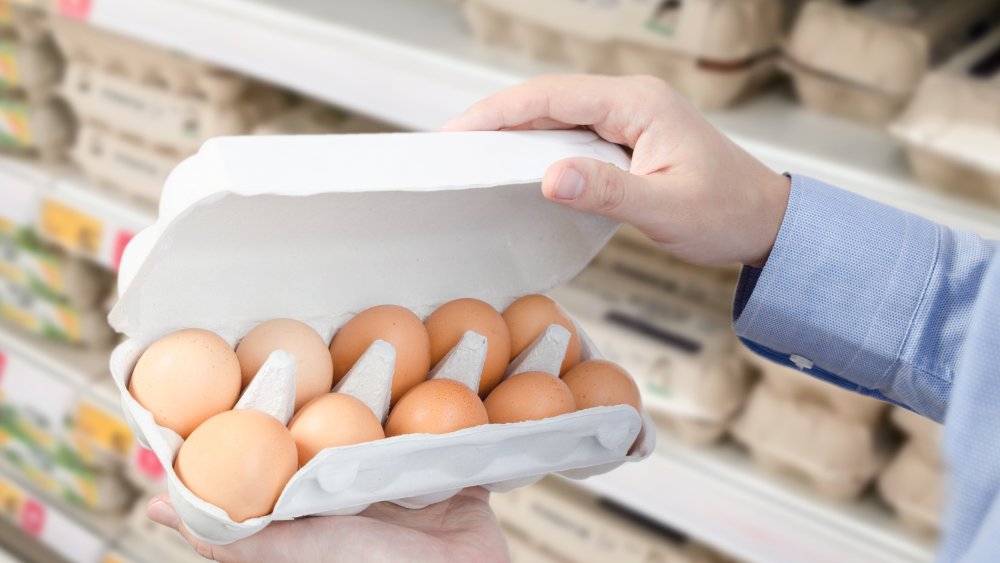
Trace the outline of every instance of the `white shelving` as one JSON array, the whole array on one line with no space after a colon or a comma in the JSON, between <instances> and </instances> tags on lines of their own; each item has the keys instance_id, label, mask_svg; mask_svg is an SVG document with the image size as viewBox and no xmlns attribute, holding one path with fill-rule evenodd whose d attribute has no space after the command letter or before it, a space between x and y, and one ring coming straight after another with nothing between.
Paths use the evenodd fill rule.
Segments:
<instances>
[{"instance_id":1,"label":"white shelving","mask_svg":"<svg viewBox=\"0 0 1000 563\"><path fill-rule=\"evenodd\" d=\"M827 500L795 482L763 473L753 466L747 455L731 445L708 449L694 449L660 434L656 453L643 462L626 464L612 472L575 483L592 492L615 500L644 515L691 534L749 561L760 563L802 562L833 563L848 561L893 562L920 562L933 560L933 545L904 531L873 498L857 503L838 503Z\"/></svg>"},{"instance_id":2,"label":"white shelving","mask_svg":"<svg viewBox=\"0 0 1000 563\"><path fill-rule=\"evenodd\" d=\"M457 6L446 0L237 0L94 0L85 16L93 24L178 50L410 129L433 130L480 98L534 75L566 70L530 61L517 54L476 44L463 22ZM809 113L796 106L786 94L775 93L731 111L709 116L721 128L774 168L811 175L872 197L990 237L1000 237L1000 211L960 201L922 187L910 178L900 147L883 132Z\"/></svg>"}]
</instances>

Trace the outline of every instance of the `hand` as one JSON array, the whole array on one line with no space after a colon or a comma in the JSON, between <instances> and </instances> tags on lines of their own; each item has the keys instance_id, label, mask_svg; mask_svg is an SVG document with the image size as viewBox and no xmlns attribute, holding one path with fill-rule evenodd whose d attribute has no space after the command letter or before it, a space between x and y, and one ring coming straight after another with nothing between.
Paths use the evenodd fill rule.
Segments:
<instances>
[{"instance_id":1,"label":"hand","mask_svg":"<svg viewBox=\"0 0 1000 563\"><path fill-rule=\"evenodd\" d=\"M506 543L488 503L489 493L483 488L468 488L448 500L419 510L410 510L387 503L375 504L356 516L313 517L273 523L254 536L223 546L212 545L194 538L179 519L166 496L153 498L147 507L147 514L152 521L176 529L203 558L224 562L266 561L270 563L328 561L433 561L508 562Z\"/></svg>"},{"instance_id":2,"label":"hand","mask_svg":"<svg viewBox=\"0 0 1000 563\"><path fill-rule=\"evenodd\" d=\"M782 222L790 188L789 179L774 172L725 137L664 82L648 77L553 76L537 78L503 91L472 106L464 114L444 125L445 130L500 130L590 128L606 140L634 149L629 172L588 158L573 158L554 163L543 177L542 190L546 198L575 209L600 214L630 223L670 252L687 261L705 264L739 263L760 267L766 262Z\"/></svg>"}]
</instances>

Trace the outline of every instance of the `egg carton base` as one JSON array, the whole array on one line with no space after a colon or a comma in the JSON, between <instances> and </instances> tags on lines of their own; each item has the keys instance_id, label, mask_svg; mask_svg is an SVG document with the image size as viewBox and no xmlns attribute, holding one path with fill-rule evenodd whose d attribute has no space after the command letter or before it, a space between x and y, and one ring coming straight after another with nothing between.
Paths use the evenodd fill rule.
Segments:
<instances>
[{"instance_id":1,"label":"egg carton base","mask_svg":"<svg viewBox=\"0 0 1000 563\"><path fill-rule=\"evenodd\" d=\"M809 110L828 115L845 118L874 127L884 127L902 111L909 96L895 96L880 92L864 86L851 84L835 77L827 77L802 68L796 68L790 71L795 92L803 105Z\"/></svg>"},{"instance_id":2,"label":"egg carton base","mask_svg":"<svg viewBox=\"0 0 1000 563\"><path fill-rule=\"evenodd\" d=\"M903 525L923 536L934 537L940 528L940 522L944 493L944 471L941 467L923 460L913 444L909 442L888 465L877 480L877 487L881 497L890 505Z\"/></svg>"},{"instance_id":3,"label":"egg carton base","mask_svg":"<svg viewBox=\"0 0 1000 563\"><path fill-rule=\"evenodd\" d=\"M650 74L665 80L693 103L704 110L721 109L733 105L761 87L775 72L777 56L763 53L744 62L741 68L713 71L699 59L682 53L619 42L602 42L560 32L501 12L472 0L464 3L463 11L475 37L482 43L512 49L539 60L570 65L581 72L604 74Z\"/></svg>"},{"instance_id":4,"label":"egg carton base","mask_svg":"<svg viewBox=\"0 0 1000 563\"><path fill-rule=\"evenodd\" d=\"M724 437L730 426L730 421L715 421L695 419L674 413L670 413L662 411L652 411L651 415L659 427L687 444L698 447L708 447L717 443Z\"/></svg>"},{"instance_id":5,"label":"egg carton base","mask_svg":"<svg viewBox=\"0 0 1000 563\"><path fill-rule=\"evenodd\" d=\"M920 181L940 191L970 199L1000 206L1000 174L993 174L955 160L934 151L908 144L907 149L907 156L913 170Z\"/></svg>"},{"instance_id":6,"label":"egg carton base","mask_svg":"<svg viewBox=\"0 0 1000 563\"><path fill-rule=\"evenodd\" d=\"M98 125L86 122L80 126L71 156L90 179L130 198L154 206L158 203L163 184L173 167L183 159L182 154L149 146L143 140L119 135Z\"/></svg>"}]
</instances>

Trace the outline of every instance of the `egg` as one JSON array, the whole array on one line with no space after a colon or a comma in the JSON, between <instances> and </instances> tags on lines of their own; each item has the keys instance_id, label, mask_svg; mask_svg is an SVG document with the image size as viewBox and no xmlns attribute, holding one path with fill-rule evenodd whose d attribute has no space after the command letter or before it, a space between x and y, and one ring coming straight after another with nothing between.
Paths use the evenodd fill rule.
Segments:
<instances>
[{"instance_id":1,"label":"egg","mask_svg":"<svg viewBox=\"0 0 1000 563\"><path fill-rule=\"evenodd\" d=\"M352 318L336 334L330 347L334 368L334 384L340 381L372 343L380 338L395 347L396 359L390 400L394 403L406 392L427 378L430 368L430 348L428 332L421 319L408 309L394 305L382 305L367 309Z\"/></svg>"},{"instance_id":2,"label":"egg","mask_svg":"<svg viewBox=\"0 0 1000 563\"><path fill-rule=\"evenodd\" d=\"M333 382L333 362L325 341L315 330L305 323L291 319L274 319L259 324L246 334L236 348L236 354L241 368L243 388L247 386L265 362L270 354L276 350L284 350L294 357L296 364L295 389L295 410L299 409L314 398L329 392Z\"/></svg>"},{"instance_id":3,"label":"egg","mask_svg":"<svg viewBox=\"0 0 1000 563\"><path fill-rule=\"evenodd\" d=\"M156 424L170 429L186 439L198 425L215 415L232 408L237 402L241 387L240 366L234 351L221 337L207 330L184 329L160 338L142 353L129 380L128 389L133 398L153 415Z\"/></svg>"},{"instance_id":4,"label":"egg","mask_svg":"<svg viewBox=\"0 0 1000 563\"><path fill-rule=\"evenodd\" d=\"M510 376L498 385L484 402L491 423L512 423L533 420L539 420L576 411L576 406L571 389L561 380L552 374L529 371Z\"/></svg>"},{"instance_id":5,"label":"egg","mask_svg":"<svg viewBox=\"0 0 1000 563\"><path fill-rule=\"evenodd\" d=\"M489 423L487 411L478 395L464 384L448 379L427 380L415 387L402 397L389 414L385 428L386 437L415 433L442 434Z\"/></svg>"},{"instance_id":6,"label":"egg","mask_svg":"<svg viewBox=\"0 0 1000 563\"><path fill-rule=\"evenodd\" d=\"M178 452L173 468L181 481L193 493L202 499L224 510L233 521L238 522L268 514L272 511L285 485L298 469L296 446L288 429L274 417L254 410L240 409L221 413L207 420L191 433Z\"/></svg>"},{"instance_id":7,"label":"egg","mask_svg":"<svg viewBox=\"0 0 1000 563\"><path fill-rule=\"evenodd\" d=\"M556 324L565 328L570 332L571 338L559 373L565 373L580 362L581 346L575 325L561 307L551 299L543 295L528 295L518 299L506 308L503 315L510 332L511 344L511 360L517 357L523 350L529 346L551 325Z\"/></svg>"},{"instance_id":8,"label":"egg","mask_svg":"<svg viewBox=\"0 0 1000 563\"><path fill-rule=\"evenodd\" d=\"M511 343L509 330L501 314L488 304L477 299L463 298L446 303L434 311L425 321L429 336L431 355L431 365L435 365L445 357L459 342L466 331L473 331L487 339L487 353L480 380L479 391L480 396L484 397L499 383L510 360Z\"/></svg>"},{"instance_id":9,"label":"egg","mask_svg":"<svg viewBox=\"0 0 1000 563\"><path fill-rule=\"evenodd\" d=\"M315 398L304 406L292 419L289 425L289 430L297 448L299 466L303 466L322 450L326 448L349 445L378 440L385 437L381 423L369 407L358 399L350 395L342 393L328 393Z\"/></svg>"},{"instance_id":10,"label":"egg","mask_svg":"<svg viewBox=\"0 0 1000 563\"><path fill-rule=\"evenodd\" d=\"M639 389L632 377L622 368L613 362L602 360L589 360L579 364L561 377L572 392L577 409L581 410L597 406L610 406L626 404L632 406L637 412L641 410L641 399Z\"/></svg>"}]
</instances>

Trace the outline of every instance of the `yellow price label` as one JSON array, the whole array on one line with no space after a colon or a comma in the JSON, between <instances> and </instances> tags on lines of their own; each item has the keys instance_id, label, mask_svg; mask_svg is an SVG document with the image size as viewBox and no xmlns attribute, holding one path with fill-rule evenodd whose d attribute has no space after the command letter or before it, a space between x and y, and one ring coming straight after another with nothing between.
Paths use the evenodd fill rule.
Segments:
<instances>
[{"instance_id":1,"label":"yellow price label","mask_svg":"<svg viewBox=\"0 0 1000 563\"><path fill-rule=\"evenodd\" d=\"M0 511L9 517L16 518L20 511L23 500L23 495L17 487L8 481L0 478Z\"/></svg>"},{"instance_id":2,"label":"yellow price label","mask_svg":"<svg viewBox=\"0 0 1000 563\"><path fill-rule=\"evenodd\" d=\"M100 408L86 402L79 404L75 417L75 425L77 430L98 446L111 451L122 456L126 456L130 454L135 441L131 430L125 421L119 417L115 416Z\"/></svg>"},{"instance_id":3,"label":"yellow price label","mask_svg":"<svg viewBox=\"0 0 1000 563\"><path fill-rule=\"evenodd\" d=\"M45 234L69 249L95 254L100 250L103 232L103 225L100 220L59 202L47 199L42 204L42 217L41 228Z\"/></svg>"}]
</instances>

